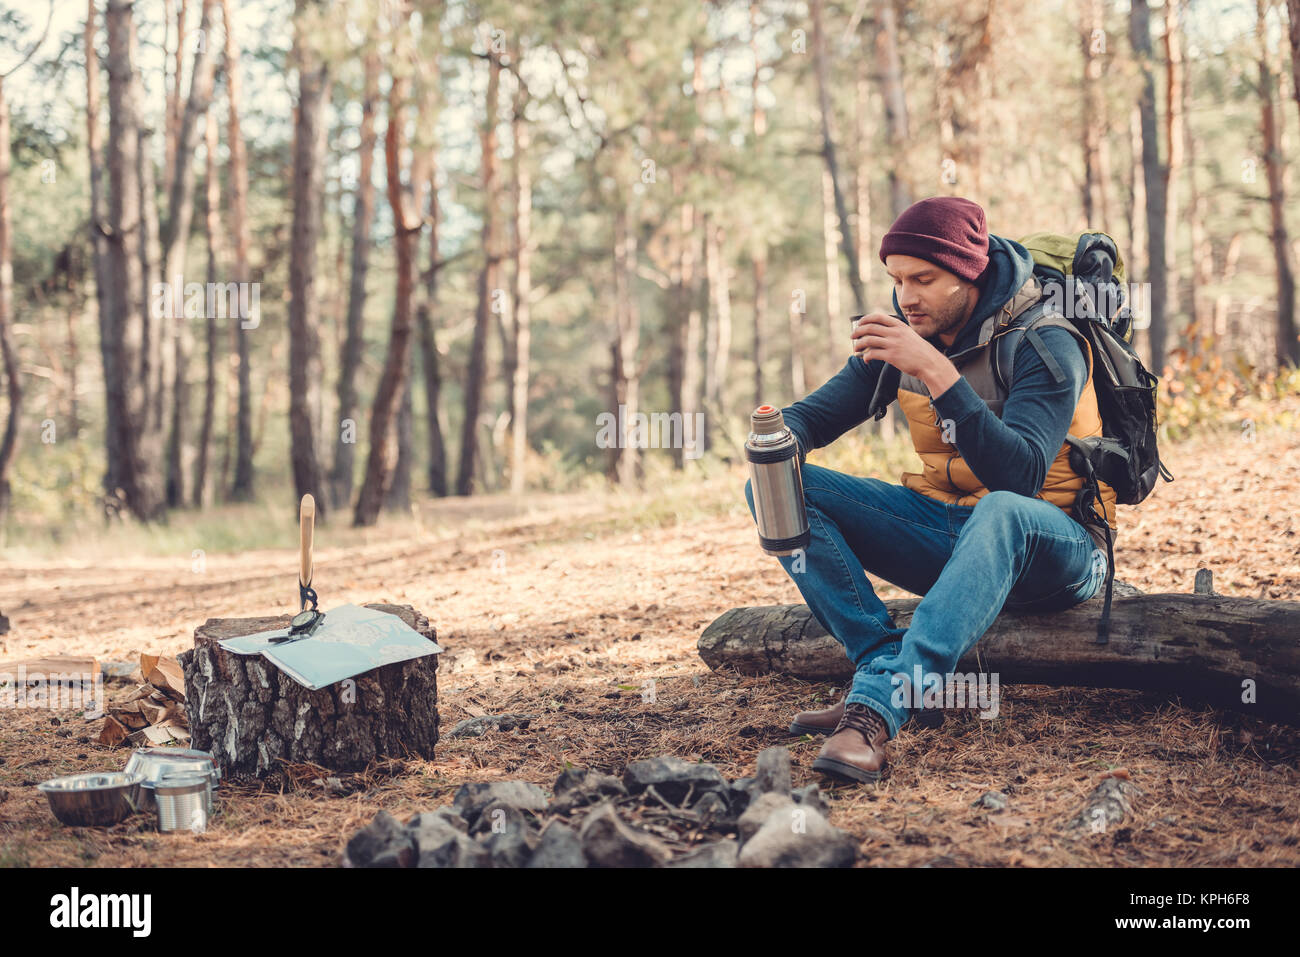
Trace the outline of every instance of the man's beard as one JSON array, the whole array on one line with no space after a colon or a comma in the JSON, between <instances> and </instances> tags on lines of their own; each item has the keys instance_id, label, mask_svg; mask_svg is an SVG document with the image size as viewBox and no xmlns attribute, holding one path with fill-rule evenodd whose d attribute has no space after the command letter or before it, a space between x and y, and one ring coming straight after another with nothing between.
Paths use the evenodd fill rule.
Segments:
<instances>
[{"instance_id":1,"label":"man's beard","mask_svg":"<svg viewBox=\"0 0 1300 957\"><path fill-rule=\"evenodd\" d=\"M936 325L935 331L927 337L928 341L937 342L940 335L955 333L967 322L966 309L966 298L963 291L958 290L944 305L940 311L931 310L926 312L928 316Z\"/></svg>"}]
</instances>

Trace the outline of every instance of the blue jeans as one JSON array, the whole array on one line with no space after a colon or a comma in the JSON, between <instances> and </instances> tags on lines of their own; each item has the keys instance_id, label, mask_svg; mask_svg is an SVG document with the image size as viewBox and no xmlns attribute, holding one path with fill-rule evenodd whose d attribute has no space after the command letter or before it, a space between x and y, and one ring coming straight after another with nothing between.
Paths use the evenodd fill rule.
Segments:
<instances>
[{"instance_id":1,"label":"blue jeans","mask_svg":"<svg viewBox=\"0 0 1300 957\"><path fill-rule=\"evenodd\" d=\"M895 674L911 682L918 664L921 674L950 675L963 654L981 638L1003 608L1042 613L1066 609L1095 595L1106 577L1105 553L1094 561L1095 541L1063 509L1044 500L1006 491L990 491L973 506L949 505L899 485L805 464L802 470L811 541L804 554L778 557L820 624L843 645L856 670L847 701L867 705L882 714L892 739L917 709L896 704L917 702L899 691ZM866 571L922 598L907 629L898 629L867 578ZM756 510L750 481L743 489L752 513Z\"/></svg>"}]
</instances>

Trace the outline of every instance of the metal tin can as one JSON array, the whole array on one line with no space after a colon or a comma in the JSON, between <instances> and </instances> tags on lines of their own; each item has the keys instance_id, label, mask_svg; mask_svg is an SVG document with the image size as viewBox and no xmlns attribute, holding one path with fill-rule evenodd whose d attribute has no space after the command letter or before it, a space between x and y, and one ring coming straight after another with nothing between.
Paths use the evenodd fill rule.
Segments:
<instances>
[{"instance_id":1,"label":"metal tin can","mask_svg":"<svg viewBox=\"0 0 1300 957\"><path fill-rule=\"evenodd\" d=\"M188 830L197 833L205 832L209 813L209 790L210 778L206 773L192 771L166 772L157 783L154 789L159 818L159 830L165 832Z\"/></svg>"},{"instance_id":2,"label":"metal tin can","mask_svg":"<svg viewBox=\"0 0 1300 957\"><path fill-rule=\"evenodd\" d=\"M143 810L153 809L155 803L154 792L157 784L164 774L187 771L207 773L209 781L207 809L211 815L213 805L212 796L220 777L218 768L209 752L192 749L161 747L144 747L133 752L124 769L128 772L138 772L144 775L141 797Z\"/></svg>"}]
</instances>

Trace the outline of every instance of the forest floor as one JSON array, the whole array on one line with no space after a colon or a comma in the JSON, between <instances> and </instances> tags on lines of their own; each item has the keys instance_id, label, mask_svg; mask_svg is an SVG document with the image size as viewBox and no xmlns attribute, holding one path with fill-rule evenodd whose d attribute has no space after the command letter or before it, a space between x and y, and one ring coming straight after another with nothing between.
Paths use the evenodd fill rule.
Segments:
<instances>
[{"instance_id":1,"label":"forest floor","mask_svg":"<svg viewBox=\"0 0 1300 957\"><path fill-rule=\"evenodd\" d=\"M34 784L61 774L121 768L129 752L96 744L99 725L74 711L0 710L0 865L185 866L337 866L347 839L382 807L401 819L450 801L461 782L524 778L548 790L567 765L620 774L628 761L669 753L714 763L729 779L752 773L758 751L773 745L790 746L797 785L824 780L810 770L821 741L791 738L785 729L796 710L833 704L843 689L779 676L747 677L708 670L695 651L702 628L731 606L801 602L793 582L758 547L738 468L688 486L638 495L614 493L421 501L413 518L388 518L368 543L330 544L347 536L318 525L315 584L325 608L348 602L410 603L431 618L441 645L439 703L443 734L465 717L504 712L535 714L528 728L439 742L435 759L392 761L363 776L355 792L335 797L310 784L284 790L224 786L206 834L159 835L140 815L112 828L71 829L56 822ZM828 789L832 823L860 839L861 865L1129 866L1300 865L1300 729L1146 693L1022 685L1003 688L1000 717L982 721L973 710L954 712L939 730L904 730L890 745L892 772L879 784ZM97 563L84 557L0 560L0 608L13 622L0 644L0 660L85 653L109 662L183 651L205 618L284 614L295 596L296 552L287 549L178 558L125 553ZM1252 442L1221 434L1161 448L1176 481L1161 485L1145 504L1120 511L1118 577L1148 591L1190 592L1198 562L1212 569L1217 592L1239 596L1300 600L1300 436L1262 429ZM1071 836L1063 827L1105 773L1121 767L1140 790L1131 821L1106 833ZM995 814L971 805L989 789L1009 795L1008 809ZM876 581L882 598L906 597L899 589Z\"/></svg>"}]
</instances>

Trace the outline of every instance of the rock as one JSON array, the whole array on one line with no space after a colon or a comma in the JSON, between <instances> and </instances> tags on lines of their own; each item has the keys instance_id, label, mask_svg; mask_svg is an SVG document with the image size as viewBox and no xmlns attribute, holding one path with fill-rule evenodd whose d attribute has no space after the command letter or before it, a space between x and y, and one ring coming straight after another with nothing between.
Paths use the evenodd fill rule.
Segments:
<instances>
[{"instance_id":1,"label":"rock","mask_svg":"<svg viewBox=\"0 0 1300 957\"><path fill-rule=\"evenodd\" d=\"M503 781L499 782L479 782L463 784L457 791L454 798L455 807L472 827L482 810L490 804L513 807L522 811L542 812L546 810L547 798L541 788L532 783L520 781Z\"/></svg>"},{"instance_id":2,"label":"rock","mask_svg":"<svg viewBox=\"0 0 1300 957\"><path fill-rule=\"evenodd\" d=\"M438 827L428 827L422 830L417 838L420 849L417 866L421 868L476 868L492 866L488 850L470 837L444 822L439 822Z\"/></svg>"},{"instance_id":3,"label":"rock","mask_svg":"<svg viewBox=\"0 0 1300 957\"><path fill-rule=\"evenodd\" d=\"M770 817L779 812L785 812L787 820L793 820L792 813L797 807L789 796L771 792L757 796L738 820L737 829L742 843L748 841L763 825Z\"/></svg>"},{"instance_id":4,"label":"rock","mask_svg":"<svg viewBox=\"0 0 1300 957\"><path fill-rule=\"evenodd\" d=\"M759 828L741 847L737 861L739 867L852 867L857 855L857 840L850 835L832 826L819 813L807 806L796 806L792 804L773 809ZM756 806L765 799L760 798Z\"/></svg>"},{"instance_id":5,"label":"rock","mask_svg":"<svg viewBox=\"0 0 1300 957\"><path fill-rule=\"evenodd\" d=\"M595 803L606 797L626 797L628 792L624 784L615 777L588 769L580 768L570 768L561 773L553 788L555 798L551 805L551 810L556 813L565 814L574 809Z\"/></svg>"},{"instance_id":6,"label":"rock","mask_svg":"<svg viewBox=\"0 0 1300 957\"><path fill-rule=\"evenodd\" d=\"M366 827L356 833L348 842L343 866L360 868L379 867L413 867L417 858L416 844L410 833L386 811L380 810Z\"/></svg>"},{"instance_id":7,"label":"rock","mask_svg":"<svg viewBox=\"0 0 1300 957\"><path fill-rule=\"evenodd\" d=\"M493 802L483 808L469 832L474 836L505 832L509 830L531 830L530 826L524 812L514 806Z\"/></svg>"},{"instance_id":8,"label":"rock","mask_svg":"<svg viewBox=\"0 0 1300 957\"><path fill-rule=\"evenodd\" d=\"M1007 808L1009 801L1008 796L1004 793L1000 791L987 791L972 803L972 807L980 807L995 811L1003 810Z\"/></svg>"},{"instance_id":9,"label":"rock","mask_svg":"<svg viewBox=\"0 0 1300 957\"><path fill-rule=\"evenodd\" d=\"M469 718L461 721L446 736L450 738L465 737L480 737L490 730L509 731L519 728L527 728L536 715L506 713L498 715L487 715Z\"/></svg>"},{"instance_id":10,"label":"rock","mask_svg":"<svg viewBox=\"0 0 1300 957\"><path fill-rule=\"evenodd\" d=\"M487 850L472 839L467 833L468 825L454 807L443 806L432 811L417 815L407 824L407 830L414 840L418 855L417 866L421 868L469 868L490 866L490 856Z\"/></svg>"},{"instance_id":11,"label":"rock","mask_svg":"<svg viewBox=\"0 0 1300 957\"><path fill-rule=\"evenodd\" d=\"M538 844L536 832L529 824L523 812L516 809L491 805L482 812L476 825L480 838L480 842L489 855L491 866L495 868L516 868L526 866Z\"/></svg>"},{"instance_id":12,"label":"rock","mask_svg":"<svg viewBox=\"0 0 1300 957\"><path fill-rule=\"evenodd\" d=\"M607 801L591 812L583 822L579 835L586 859L594 867L652 867L667 863L672 857L672 851L665 843L652 835L628 825L619 818L612 803Z\"/></svg>"},{"instance_id":13,"label":"rock","mask_svg":"<svg viewBox=\"0 0 1300 957\"><path fill-rule=\"evenodd\" d=\"M791 760L789 750L783 746L774 746L763 750L758 756L756 773L754 779L754 786L759 793L773 792L788 796L792 789Z\"/></svg>"},{"instance_id":14,"label":"rock","mask_svg":"<svg viewBox=\"0 0 1300 957\"><path fill-rule=\"evenodd\" d=\"M791 796L796 803L810 807L816 810L824 817L829 819L830 807L820 792L820 786L816 783L811 783L803 787L792 791Z\"/></svg>"},{"instance_id":15,"label":"rock","mask_svg":"<svg viewBox=\"0 0 1300 957\"><path fill-rule=\"evenodd\" d=\"M718 792L708 791L692 806L692 811L698 815L705 824L729 824L735 820L727 801Z\"/></svg>"},{"instance_id":16,"label":"rock","mask_svg":"<svg viewBox=\"0 0 1300 957\"><path fill-rule=\"evenodd\" d=\"M1087 834L1105 833L1133 814L1132 800L1144 792L1134 784L1121 778L1109 777L1102 780L1087 797L1083 807L1066 825L1067 829Z\"/></svg>"},{"instance_id":17,"label":"rock","mask_svg":"<svg viewBox=\"0 0 1300 957\"><path fill-rule=\"evenodd\" d=\"M435 852L458 837L467 837L465 830L458 828L443 815L432 813L423 813L415 816L408 825L406 830L414 842L420 862L427 857L431 858ZM422 862L419 866L433 866Z\"/></svg>"},{"instance_id":18,"label":"rock","mask_svg":"<svg viewBox=\"0 0 1300 957\"><path fill-rule=\"evenodd\" d=\"M754 779L749 777L742 777L730 783L726 792L726 796L733 815L738 816L744 812L753 798L756 794Z\"/></svg>"},{"instance_id":19,"label":"rock","mask_svg":"<svg viewBox=\"0 0 1300 957\"><path fill-rule=\"evenodd\" d=\"M491 834L481 844L489 856L490 866L494 868L519 868L527 866L538 842L536 838L531 836L520 830Z\"/></svg>"},{"instance_id":20,"label":"rock","mask_svg":"<svg viewBox=\"0 0 1300 957\"><path fill-rule=\"evenodd\" d=\"M740 845L736 840L726 839L699 847L676 858L664 866L668 868L736 868Z\"/></svg>"},{"instance_id":21,"label":"rock","mask_svg":"<svg viewBox=\"0 0 1300 957\"><path fill-rule=\"evenodd\" d=\"M573 829L553 819L541 834L539 842L532 856L525 866L529 868L581 868L587 866L580 841Z\"/></svg>"},{"instance_id":22,"label":"rock","mask_svg":"<svg viewBox=\"0 0 1300 957\"><path fill-rule=\"evenodd\" d=\"M447 824L464 833L468 833L468 825L464 818L457 809L451 806L441 806L430 812L424 812L413 817L407 824L408 831L418 830L422 826L430 826L439 821Z\"/></svg>"},{"instance_id":23,"label":"rock","mask_svg":"<svg viewBox=\"0 0 1300 957\"><path fill-rule=\"evenodd\" d=\"M668 755L629 763L622 781L632 795L641 792L653 784L657 793L671 803L679 805L689 794L698 795L709 790L726 792L729 784L716 767L710 764L689 762L677 756Z\"/></svg>"}]
</instances>

